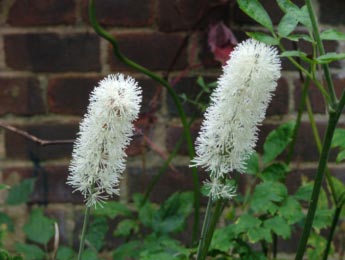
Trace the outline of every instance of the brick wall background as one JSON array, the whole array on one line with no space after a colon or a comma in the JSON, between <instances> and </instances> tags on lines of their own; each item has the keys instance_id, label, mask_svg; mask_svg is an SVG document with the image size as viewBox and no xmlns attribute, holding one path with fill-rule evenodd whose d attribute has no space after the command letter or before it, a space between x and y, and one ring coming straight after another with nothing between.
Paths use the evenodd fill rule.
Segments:
<instances>
[{"instance_id":1,"label":"brick wall background","mask_svg":"<svg viewBox=\"0 0 345 260\"><path fill-rule=\"evenodd\" d=\"M146 136L136 136L128 149L128 166L121 184L121 200L127 201L132 193L144 191L153 176L162 164L162 156L148 142L146 137L150 139L162 154L169 154L180 136L182 128L172 101L164 89L153 81L121 64L113 55L109 44L94 33L87 19L87 0L0 0L0 119L41 138L50 139L73 139L78 129L78 124L87 107L89 94L96 82L109 73L124 72L137 78L143 89L143 106L137 126ZM244 39L246 30L261 29L240 11L234 1L218 0L125 0L96 0L97 17L103 26L118 39L120 48L128 57L173 81L183 73L183 77L173 86L179 94L197 95L196 77L202 74L208 82L215 80L221 73L220 64L214 60L207 45L207 32L210 24L221 21L230 26L239 41ZM63 241L68 239L76 228L73 219L81 218L82 197L65 185L72 144L41 146L12 132L0 128L0 179L2 183L13 184L24 178L38 177L34 192L27 206L5 209L20 222L24 224L28 208L36 204L45 204L47 212L58 219ZM291 65L284 61L284 71L275 96L268 110L268 116L261 128L258 151L267 133L279 124L295 117L301 90L298 73ZM294 158L293 171L288 180L291 190L297 189L301 174L313 176L318 158L318 152L305 114ZM176 191L188 190L193 187L186 147L182 147L173 163L174 168L168 170L154 190L151 197L153 201L160 202ZM345 32L345 2L341 0L320 0L314 2L323 29L333 27ZM311 101L320 131L324 131L326 123L325 107L317 89L311 88ZM337 90L341 91L345 85L344 63L336 63L332 69ZM276 25L282 14L273 0L262 0L263 4L267 9ZM335 174L345 182L345 165L335 165L333 154L331 167ZM330 51L345 51L345 43L327 42L326 49ZM184 105L190 117L196 110L189 105ZM199 119L192 128L194 138L198 133ZM242 176L241 190L245 189L247 176ZM301 48L307 51L311 47L302 41ZM285 244L285 251L294 250ZM298 5L303 0L295 0Z\"/></svg>"}]
</instances>

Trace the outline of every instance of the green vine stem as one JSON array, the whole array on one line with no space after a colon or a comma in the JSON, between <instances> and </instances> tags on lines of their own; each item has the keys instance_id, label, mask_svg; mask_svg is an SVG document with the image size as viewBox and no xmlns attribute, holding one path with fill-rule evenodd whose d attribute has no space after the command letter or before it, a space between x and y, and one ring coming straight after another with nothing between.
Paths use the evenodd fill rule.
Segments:
<instances>
[{"instance_id":1,"label":"green vine stem","mask_svg":"<svg viewBox=\"0 0 345 260\"><path fill-rule=\"evenodd\" d=\"M80 241L78 256L77 260L81 260L82 254L84 249L86 233L88 224L89 223L90 211L90 207L86 206L85 212L83 225L82 230Z\"/></svg>"},{"instance_id":2,"label":"green vine stem","mask_svg":"<svg viewBox=\"0 0 345 260\"><path fill-rule=\"evenodd\" d=\"M185 137L190 158L194 158L195 154L193 143L191 135L186 116L178 96L168 82L161 77L144 67L127 58L120 50L117 42L115 38L101 27L97 21L95 11L95 0L89 0L89 9L88 7L90 21L93 28L97 34L105 39L112 45L114 53L118 59L127 65L151 78L165 87L172 98L178 111L183 127ZM198 233L199 224L200 208L200 188L199 179L197 171L194 166L192 169L193 176L194 194L194 219L193 228L192 241L195 241Z\"/></svg>"},{"instance_id":3,"label":"green vine stem","mask_svg":"<svg viewBox=\"0 0 345 260\"><path fill-rule=\"evenodd\" d=\"M306 219L301 238L300 239L295 260L302 260L305 250L311 229L317 206L320 191L323 179L324 173L326 169L334 131L337 125L340 116L344 107L345 103L345 92L343 92L340 101L335 110L330 111L329 115L329 119L324 139L320 157L318 165L317 172L313 189L309 207Z\"/></svg>"}]
</instances>

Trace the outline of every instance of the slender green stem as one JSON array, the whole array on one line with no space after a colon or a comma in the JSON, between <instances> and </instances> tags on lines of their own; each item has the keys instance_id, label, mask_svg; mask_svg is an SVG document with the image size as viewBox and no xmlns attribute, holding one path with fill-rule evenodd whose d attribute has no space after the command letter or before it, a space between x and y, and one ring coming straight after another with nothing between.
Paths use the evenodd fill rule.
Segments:
<instances>
[{"instance_id":1,"label":"slender green stem","mask_svg":"<svg viewBox=\"0 0 345 260\"><path fill-rule=\"evenodd\" d=\"M194 147L189 127L188 128L187 118L184 111L181 103L177 94L166 80L144 67L127 58L120 50L117 42L115 38L101 27L97 21L95 11L95 4L94 0L89 0L89 16L91 24L94 29L96 33L108 41L112 45L114 53L118 59L127 65L140 72L148 76L165 87L172 98L175 105L178 111L183 127L185 137L190 158L193 158L195 155ZM194 218L192 239L194 242L198 234L199 225L200 207L200 186L199 179L197 171L195 167L192 168L192 173L194 189Z\"/></svg>"},{"instance_id":2,"label":"slender green stem","mask_svg":"<svg viewBox=\"0 0 345 260\"><path fill-rule=\"evenodd\" d=\"M206 237L208 232L209 226L210 220L211 222L212 209L213 201L212 197L209 197L204 219L200 237L199 244L197 252L197 260L204 260L206 256L203 256L203 253L206 242Z\"/></svg>"},{"instance_id":3,"label":"slender green stem","mask_svg":"<svg viewBox=\"0 0 345 260\"><path fill-rule=\"evenodd\" d=\"M312 24L313 30L313 34L316 41L320 56L325 54L324 46L320 36L318 24L312 5L311 0L306 0L306 3L310 19ZM330 95L330 105L334 110L337 102L337 98L335 93L334 86L329 69L328 64L324 64L322 65L324 72L326 81L327 81L328 88Z\"/></svg>"},{"instance_id":4,"label":"slender green stem","mask_svg":"<svg viewBox=\"0 0 345 260\"><path fill-rule=\"evenodd\" d=\"M324 174L327 164L333 136L336 126L345 104L345 92L343 92L342 96L336 110L334 111L330 111L329 120L324 139L320 157L316 176L311 198L306 220L298 247L297 252L295 259L298 260L302 260L307 243L309 235L311 231L312 225L316 210Z\"/></svg>"},{"instance_id":5,"label":"slender green stem","mask_svg":"<svg viewBox=\"0 0 345 260\"><path fill-rule=\"evenodd\" d=\"M90 212L90 207L86 206L85 212L83 225L82 230L80 241L79 251L78 254L78 260L81 260L82 255L84 248L86 234L87 228L89 222Z\"/></svg>"}]
</instances>

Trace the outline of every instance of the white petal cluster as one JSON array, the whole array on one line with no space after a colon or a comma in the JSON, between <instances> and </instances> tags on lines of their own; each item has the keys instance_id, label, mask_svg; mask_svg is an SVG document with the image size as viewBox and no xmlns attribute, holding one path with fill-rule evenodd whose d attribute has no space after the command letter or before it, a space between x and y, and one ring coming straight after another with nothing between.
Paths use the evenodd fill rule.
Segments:
<instances>
[{"instance_id":1,"label":"white petal cluster","mask_svg":"<svg viewBox=\"0 0 345 260\"><path fill-rule=\"evenodd\" d=\"M258 125L264 119L267 107L272 97L272 93L275 89L277 85L277 81L280 76L281 65L276 49L252 39L250 39L237 46L231 54L230 58L223 68L223 74L218 80L218 85L211 97L211 103L205 113L205 118L202 124L199 136L196 141L196 156L192 161L192 165L200 166L209 171L212 178L221 179L228 173L235 170L239 172L243 172L245 168L245 161L252 152L257 140Z\"/></svg>"},{"instance_id":2,"label":"white petal cluster","mask_svg":"<svg viewBox=\"0 0 345 260\"><path fill-rule=\"evenodd\" d=\"M108 76L99 82L98 86L92 91L87 113L80 124L80 131L74 146L71 163L69 168L70 172L67 183L75 189L83 194L87 206L92 206L120 192L118 186L121 175L125 168L125 159L126 155L124 150L129 144L133 131L133 122L138 116L142 97L141 94L141 89L133 78L120 74Z\"/></svg>"}]
</instances>

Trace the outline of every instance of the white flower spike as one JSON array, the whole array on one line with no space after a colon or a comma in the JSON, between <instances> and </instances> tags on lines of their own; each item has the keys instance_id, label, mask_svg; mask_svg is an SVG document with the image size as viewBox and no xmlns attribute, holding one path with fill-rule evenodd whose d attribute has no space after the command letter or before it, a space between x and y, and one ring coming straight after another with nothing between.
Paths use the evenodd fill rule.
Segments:
<instances>
[{"instance_id":1,"label":"white flower spike","mask_svg":"<svg viewBox=\"0 0 345 260\"><path fill-rule=\"evenodd\" d=\"M90 102L87 113L80 124L80 131L74 146L71 163L69 169L70 173L68 177L67 184L71 185L74 189L81 192L84 197L88 207L95 206L108 198L119 194L119 190L118 186L121 175L125 168L125 159L126 155L124 151L129 144L133 131L133 121L138 118L139 111L142 98L141 93L141 89L133 78L124 76L123 74L117 74L108 76L99 82L98 86L92 91L90 98Z\"/></svg>"},{"instance_id":2,"label":"white flower spike","mask_svg":"<svg viewBox=\"0 0 345 260\"><path fill-rule=\"evenodd\" d=\"M216 183L214 179L222 180L229 173L235 170L242 173L245 169L245 161L253 151L257 138L257 134L258 130L257 125L261 123L265 116L266 110L271 99L272 93L276 88L278 80L280 76L281 66L279 57L276 49L263 43L250 39L237 46L231 54L230 58L223 68L223 74L218 80L218 85L211 97L211 103L205 113L205 118L202 124L200 132L196 142L196 156L192 161L192 166L201 166L210 172L212 183ZM212 190L219 190L213 186L210 195L216 198L220 196L217 192L212 193Z\"/></svg>"}]
</instances>

